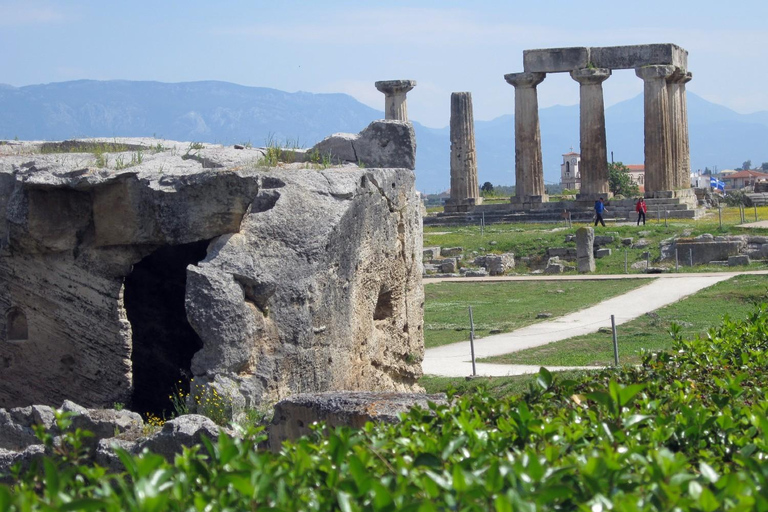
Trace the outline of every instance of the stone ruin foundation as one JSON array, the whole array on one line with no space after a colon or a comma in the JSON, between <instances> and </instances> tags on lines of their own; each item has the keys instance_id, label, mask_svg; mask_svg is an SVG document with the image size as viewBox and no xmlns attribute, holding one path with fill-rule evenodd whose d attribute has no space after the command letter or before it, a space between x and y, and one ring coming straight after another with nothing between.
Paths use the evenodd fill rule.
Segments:
<instances>
[{"instance_id":1,"label":"stone ruin foundation","mask_svg":"<svg viewBox=\"0 0 768 512\"><path fill-rule=\"evenodd\" d=\"M376 121L358 135L336 134L312 148L332 153L333 167L311 163L311 151L284 151L282 164L266 166L266 150L136 139L69 141L62 143L5 142L0 144L0 408L39 404L59 405L67 398L90 408L123 403L140 412L170 412L169 394L190 384L214 387L236 407L257 406L297 393L342 390L417 391L423 355L420 204L414 186L415 141L412 126L401 120Z\"/></svg>"}]
</instances>

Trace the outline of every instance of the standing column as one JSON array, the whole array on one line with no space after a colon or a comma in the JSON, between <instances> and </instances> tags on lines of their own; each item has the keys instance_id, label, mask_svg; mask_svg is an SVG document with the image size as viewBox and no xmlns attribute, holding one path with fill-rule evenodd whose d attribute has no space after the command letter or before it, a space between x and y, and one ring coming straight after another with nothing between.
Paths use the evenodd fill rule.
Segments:
<instances>
[{"instance_id":1,"label":"standing column","mask_svg":"<svg viewBox=\"0 0 768 512\"><path fill-rule=\"evenodd\" d=\"M683 134L684 124L682 120L682 106L680 90L681 81L685 77L685 73L678 68L667 79L668 106L670 122L671 152L671 166L674 174L673 187L674 190L684 188L683 181Z\"/></svg>"},{"instance_id":2,"label":"standing column","mask_svg":"<svg viewBox=\"0 0 768 512\"><path fill-rule=\"evenodd\" d=\"M690 189L691 185L690 173L691 175L689 135L688 126L687 106L686 83L692 80L692 72L686 72L680 82L680 95L682 130L682 142L680 147L682 152L681 159L682 162L681 169L682 176L684 180L684 188Z\"/></svg>"},{"instance_id":3,"label":"standing column","mask_svg":"<svg viewBox=\"0 0 768 512\"><path fill-rule=\"evenodd\" d=\"M540 129L537 94L536 86L544 80L546 73L530 72L506 74L504 79L515 88L515 160L516 192L511 202L519 204L542 202L546 200L543 176Z\"/></svg>"},{"instance_id":4,"label":"standing column","mask_svg":"<svg viewBox=\"0 0 768 512\"><path fill-rule=\"evenodd\" d=\"M603 68L585 68L571 71L571 77L580 83L580 120L581 188L577 198L595 200L601 197L610 197L607 155L604 104L602 83L611 75L611 70Z\"/></svg>"},{"instance_id":5,"label":"standing column","mask_svg":"<svg viewBox=\"0 0 768 512\"><path fill-rule=\"evenodd\" d=\"M387 81L376 81L375 85L377 89L385 94L385 119L408 121L406 98L406 93L416 86L416 81L412 80L391 80Z\"/></svg>"},{"instance_id":6,"label":"standing column","mask_svg":"<svg viewBox=\"0 0 768 512\"><path fill-rule=\"evenodd\" d=\"M472 101L471 92L454 92L451 96L451 113L450 124L451 158L450 162L451 182L450 197L446 202L444 210L448 212L464 212L469 210L472 206L483 203L479 193L476 157Z\"/></svg>"},{"instance_id":7,"label":"standing column","mask_svg":"<svg viewBox=\"0 0 768 512\"><path fill-rule=\"evenodd\" d=\"M677 69L669 65L651 65L636 69L636 75L644 80L644 127L645 177L645 197L670 197L677 181L673 168L671 142L671 131L669 115L668 94L665 80Z\"/></svg>"}]
</instances>

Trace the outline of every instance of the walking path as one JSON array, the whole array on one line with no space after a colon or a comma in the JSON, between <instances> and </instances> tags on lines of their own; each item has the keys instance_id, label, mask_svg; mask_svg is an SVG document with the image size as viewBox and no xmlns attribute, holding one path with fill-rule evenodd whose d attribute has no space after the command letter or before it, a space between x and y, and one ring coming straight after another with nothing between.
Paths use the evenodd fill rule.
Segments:
<instances>
[{"instance_id":1,"label":"walking path","mask_svg":"<svg viewBox=\"0 0 768 512\"><path fill-rule=\"evenodd\" d=\"M656 278L647 284L622 295L606 300L599 304L553 320L534 324L512 332L489 336L475 340L475 357L478 359L505 354L597 331L601 327L611 327L610 317L614 314L616 324L620 325L644 314L679 300L702 289L740 274L767 274L768 270L751 272L733 272L690 274L662 274L648 277ZM424 374L451 377L464 377L472 374L469 340L427 349L422 365ZM477 374L484 376L507 376L538 372L539 366L476 363ZM606 279L647 277L644 275L628 276L577 276L582 279ZM512 276L499 278L478 278L479 281L504 280L531 280L531 277ZM427 283L448 280L459 280L466 283L474 278L428 280ZM575 368L547 367L551 370L559 370ZM533 279L547 280L548 276Z\"/></svg>"}]
</instances>

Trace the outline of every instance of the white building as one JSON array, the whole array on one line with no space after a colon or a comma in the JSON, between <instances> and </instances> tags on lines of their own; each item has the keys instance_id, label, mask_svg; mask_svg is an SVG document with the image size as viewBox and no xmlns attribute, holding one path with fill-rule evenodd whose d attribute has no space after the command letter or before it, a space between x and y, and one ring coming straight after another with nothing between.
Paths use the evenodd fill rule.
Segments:
<instances>
[{"instance_id":1,"label":"white building","mask_svg":"<svg viewBox=\"0 0 768 512\"><path fill-rule=\"evenodd\" d=\"M565 189L577 190L580 189L580 154L572 151L563 155L563 162L561 165L561 186Z\"/></svg>"}]
</instances>

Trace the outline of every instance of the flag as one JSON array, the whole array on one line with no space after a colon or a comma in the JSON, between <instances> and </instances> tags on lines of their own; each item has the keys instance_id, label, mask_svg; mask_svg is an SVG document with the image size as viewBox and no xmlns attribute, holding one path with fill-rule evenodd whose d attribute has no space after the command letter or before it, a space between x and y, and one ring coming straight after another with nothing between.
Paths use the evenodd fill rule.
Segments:
<instances>
[{"instance_id":1,"label":"flag","mask_svg":"<svg viewBox=\"0 0 768 512\"><path fill-rule=\"evenodd\" d=\"M713 188L717 188L718 184L718 182L717 178L714 177L710 177L710 187Z\"/></svg>"}]
</instances>

